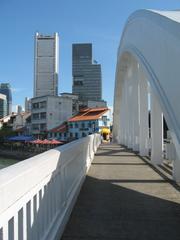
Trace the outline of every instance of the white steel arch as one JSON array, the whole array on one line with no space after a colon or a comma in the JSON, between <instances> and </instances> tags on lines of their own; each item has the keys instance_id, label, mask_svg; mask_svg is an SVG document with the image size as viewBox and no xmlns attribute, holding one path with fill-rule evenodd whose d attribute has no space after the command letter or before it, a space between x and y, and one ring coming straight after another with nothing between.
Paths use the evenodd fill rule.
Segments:
<instances>
[{"instance_id":1,"label":"white steel arch","mask_svg":"<svg viewBox=\"0 0 180 240\"><path fill-rule=\"evenodd\" d=\"M118 51L117 60L115 89L114 96L114 119L113 132L114 140L131 148L134 150L139 151L141 155L148 155L151 151L151 159L154 164L158 164L162 163L163 157L163 116L164 116L171 134L172 142L172 146L175 145L176 153L174 164L174 179L180 182L180 11L165 11L139 10L132 14L129 18L125 26ZM150 112L151 128L149 132L149 113Z\"/></svg>"}]
</instances>

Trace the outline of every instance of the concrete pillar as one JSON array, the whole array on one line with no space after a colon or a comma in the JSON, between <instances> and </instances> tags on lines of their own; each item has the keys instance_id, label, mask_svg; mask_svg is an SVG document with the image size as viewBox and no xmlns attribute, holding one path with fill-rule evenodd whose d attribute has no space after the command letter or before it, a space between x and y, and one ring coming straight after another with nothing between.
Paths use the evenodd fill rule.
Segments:
<instances>
[{"instance_id":1,"label":"concrete pillar","mask_svg":"<svg viewBox=\"0 0 180 240\"><path fill-rule=\"evenodd\" d=\"M174 180L178 183L180 183L180 160L178 159L177 159L173 161L173 180Z\"/></svg>"},{"instance_id":2,"label":"concrete pillar","mask_svg":"<svg viewBox=\"0 0 180 240\"><path fill-rule=\"evenodd\" d=\"M123 144L124 146L125 136L125 131L124 122L125 112L125 108L124 104L125 104L124 100L125 96L124 91L124 83L122 83L121 96L121 100L120 98L121 103L120 110L120 144Z\"/></svg>"},{"instance_id":3,"label":"concrete pillar","mask_svg":"<svg viewBox=\"0 0 180 240\"><path fill-rule=\"evenodd\" d=\"M151 150L151 160L153 164L161 164L163 161L163 116L161 108L157 99L152 90L151 88L151 145L152 143Z\"/></svg>"},{"instance_id":4,"label":"concrete pillar","mask_svg":"<svg viewBox=\"0 0 180 240\"><path fill-rule=\"evenodd\" d=\"M128 97L127 102L128 116L128 120L127 118L128 124L128 148L132 148L133 144L132 142L133 136L133 132L132 117L132 80L130 79L128 79Z\"/></svg>"},{"instance_id":5,"label":"concrete pillar","mask_svg":"<svg viewBox=\"0 0 180 240\"><path fill-rule=\"evenodd\" d=\"M134 151L139 151L139 80L138 82L139 74L139 65L137 61L134 61L133 64L132 85L133 86L132 89L132 124L133 127L132 132L133 130L132 137L132 147Z\"/></svg>"},{"instance_id":6,"label":"concrete pillar","mask_svg":"<svg viewBox=\"0 0 180 240\"><path fill-rule=\"evenodd\" d=\"M148 87L147 80L141 67L139 69L139 122L140 126L139 131L139 151L141 156L148 156L148 150L149 152L148 144L149 132L148 113Z\"/></svg>"},{"instance_id":7,"label":"concrete pillar","mask_svg":"<svg viewBox=\"0 0 180 240\"><path fill-rule=\"evenodd\" d=\"M128 131L129 133L128 129L129 125L128 124L128 90L127 81L125 78L124 85L124 113L125 111L124 120L124 125L123 123L124 129L124 145L127 146L128 146Z\"/></svg>"}]
</instances>

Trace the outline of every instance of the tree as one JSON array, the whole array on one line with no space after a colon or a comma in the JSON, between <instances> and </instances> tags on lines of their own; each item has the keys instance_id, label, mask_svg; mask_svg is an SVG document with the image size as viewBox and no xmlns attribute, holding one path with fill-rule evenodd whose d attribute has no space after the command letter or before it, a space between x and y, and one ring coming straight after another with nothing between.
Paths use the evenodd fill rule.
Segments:
<instances>
[{"instance_id":1,"label":"tree","mask_svg":"<svg viewBox=\"0 0 180 240\"><path fill-rule=\"evenodd\" d=\"M0 141L3 142L4 142L4 140L8 137L17 135L16 134L16 132L12 130L12 127L5 125L4 124L0 130Z\"/></svg>"}]
</instances>

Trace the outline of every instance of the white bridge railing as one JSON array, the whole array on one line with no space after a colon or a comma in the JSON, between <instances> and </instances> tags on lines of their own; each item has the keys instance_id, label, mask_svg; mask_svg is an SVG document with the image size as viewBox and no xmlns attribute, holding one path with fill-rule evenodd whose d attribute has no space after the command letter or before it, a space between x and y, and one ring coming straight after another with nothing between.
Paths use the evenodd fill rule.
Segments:
<instances>
[{"instance_id":1,"label":"white bridge railing","mask_svg":"<svg viewBox=\"0 0 180 240\"><path fill-rule=\"evenodd\" d=\"M0 171L0 240L36 240L47 239L45 240L59 239L63 231L77 196L78 196L82 183L94 157L94 155L100 143L100 134L94 134L82 139L72 142L68 144L46 152L33 157L14 165Z\"/></svg>"}]
</instances>

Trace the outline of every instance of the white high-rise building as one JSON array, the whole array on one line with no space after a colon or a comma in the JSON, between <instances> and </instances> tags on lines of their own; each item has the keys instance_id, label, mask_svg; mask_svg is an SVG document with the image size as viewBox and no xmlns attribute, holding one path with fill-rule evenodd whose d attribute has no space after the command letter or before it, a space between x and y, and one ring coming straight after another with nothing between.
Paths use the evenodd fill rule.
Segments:
<instances>
[{"instance_id":1,"label":"white high-rise building","mask_svg":"<svg viewBox=\"0 0 180 240\"><path fill-rule=\"evenodd\" d=\"M17 105L16 108L16 110L17 114L21 114L23 110L21 105Z\"/></svg>"},{"instance_id":2,"label":"white high-rise building","mask_svg":"<svg viewBox=\"0 0 180 240\"><path fill-rule=\"evenodd\" d=\"M31 99L27 97L25 97L25 111L26 113L31 112Z\"/></svg>"},{"instance_id":3,"label":"white high-rise building","mask_svg":"<svg viewBox=\"0 0 180 240\"><path fill-rule=\"evenodd\" d=\"M52 95L54 96L58 95L58 75L59 53L59 40L58 33L56 33L52 36L40 35L42 34L36 33L35 38L35 49L34 70L34 97L44 96L48 95Z\"/></svg>"}]
</instances>

